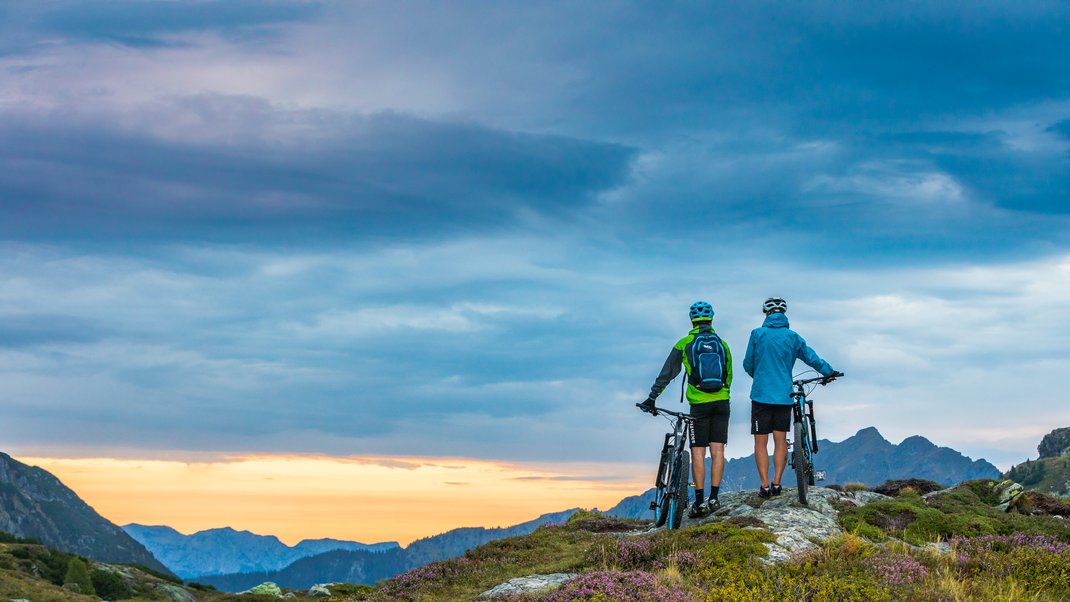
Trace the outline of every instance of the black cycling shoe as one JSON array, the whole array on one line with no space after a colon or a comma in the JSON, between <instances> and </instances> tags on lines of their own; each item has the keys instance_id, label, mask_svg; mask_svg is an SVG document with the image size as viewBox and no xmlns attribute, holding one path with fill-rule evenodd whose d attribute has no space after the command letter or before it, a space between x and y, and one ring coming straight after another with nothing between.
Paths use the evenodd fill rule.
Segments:
<instances>
[{"instance_id":1,"label":"black cycling shoe","mask_svg":"<svg viewBox=\"0 0 1070 602\"><path fill-rule=\"evenodd\" d=\"M711 514L715 512L720 509L721 505L718 499L712 499L703 504L703 505L707 513Z\"/></svg>"},{"instance_id":2,"label":"black cycling shoe","mask_svg":"<svg viewBox=\"0 0 1070 602\"><path fill-rule=\"evenodd\" d=\"M705 504L701 504L694 501L689 507L688 512L688 518L695 519L700 518L706 515L706 508Z\"/></svg>"},{"instance_id":3,"label":"black cycling shoe","mask_svg":"<svg viewBox=\"0 0 1070 602\"><path fill-rule=\"evenodd\" d=\"M778 496L782 494L782 485L774 483L771 485L770 492L772 496Z\"/></svg>"},{"instance_id":4,"label":"black cycling shoe","mask_svg":"<svg viewBox=\"0 0 1070 602\"><path fill-rule=\"evenodd\" d=\"M767 499L771 497L771 490L763 486L760 486L758 494L760 498Z\"/></svg>"}]
</instances>

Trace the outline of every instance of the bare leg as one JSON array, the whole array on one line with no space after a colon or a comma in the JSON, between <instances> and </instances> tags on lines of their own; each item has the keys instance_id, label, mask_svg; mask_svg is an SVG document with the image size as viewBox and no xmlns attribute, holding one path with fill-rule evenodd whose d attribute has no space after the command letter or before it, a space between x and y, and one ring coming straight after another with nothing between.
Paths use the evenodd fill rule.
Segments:
<instances>
[{"instance_id":1,"label":"bare leg","mask_svg":"<svg viewBox=\"0 0 1070 602\"><path fill-rule=\"evenodd\" d=\"M721 483L725 464L724 449L724 444L711 442L709 446L711 458L711 485L719 487Z\"/></svg>"},{"instance_id":2,"label":"bare leg","mask_svg":"<svg viewBox=\"0 0 1070 602\"><path fill-rule=\"evenodd\" d=\"M768 434L754 434L755 447L755 461L762 487L769 488L768 470L769 466L768 449Z\"/></svg>"},{"instance_id":3,"label":"bare leg","mask_svg":"<svg viewBox=\"0 0 1070 602\"><path fill-rule=\"evenodd\" d=\"M788 454L787 443L787 433L780 431L773 431L774 447L774 483L780 484L786 466Z\"/></svg>"},{"instance_id":4,"label":"bare leg","mask_svg":"<svg viewBox=\"0 0 1070 602\"><path fill-rule=\"evenodd\" d=\"M691 464L694 487L698 491L704 491L705 473L705 447L691 447Z\"/></svg>"}]
</instances>

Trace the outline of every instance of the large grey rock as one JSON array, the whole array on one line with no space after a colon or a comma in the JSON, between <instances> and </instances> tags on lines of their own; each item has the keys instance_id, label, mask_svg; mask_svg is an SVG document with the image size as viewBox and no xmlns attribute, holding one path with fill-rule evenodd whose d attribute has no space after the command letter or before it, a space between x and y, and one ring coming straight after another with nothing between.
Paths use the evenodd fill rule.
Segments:
<instances>
[{"instance_id":1,"label":"large grey rock","mask_svg":"<svg viewBox=\"0 0 1070 602\"><path fill-rule=\"evenodd\" d=\"M843 533L837 522L839 513L835 506L861 506L888 497L871 492L842 492L822 487L814 487L809 490L808 502L805 506L799 503L796 488L785 488L782 495L764 501L752 492L734 492L720 496L722 507L713 516L695 520L684 518L683 526L697 524L734 517L757 519L763 523L777 538L775 543L766 544L769 549L768 562L780 562L800 553L817 547L819 541Z\"/></svg>"},{"instance_id":2,"label":"large grey rock","mask_svg":"<svg viewBox=\"0 0 1070 602\"><path fill-rule=\"evenodd\" d=\"M1008 480L1004 480L994 486L993 492L998 495L998 502L996 508L1002 511L1008 511L1015 500L1018 497L1024 492L1024 487L1016 482Z\"/></svg>"},{"instance_id":3,"label":"large grey rock","mask_svg":"<svg viewBox=\"0 0 1070 602\"><path fill-rule=\"evenodd\" d=\"M309 589L306 595L311 598L329 597L333 594L329 589L327 584L316 584Z\"/></svg>"},{"instance_id":4,"label":"large grey rock","mask_svg":"<svg viewBox=\"0 0 1070 602\"><path fill-rule=\"evenodd\" d=\"M482 599L513 596L521 594L542 592L558 588L566 581L577 575L573 573L554 573L552 574L538 574L512 579L488 590L481 595Z\"/></svg>"},{"instance_id":5,"label":"large grey rock","mask_svg":"<svg viewBox=\"0 0 1070 602\"><path fill-rule=\"evenodd\" d=\"M844 498L853 501L860 506L865 505L871 502L885 499L889 499L889 497L885 495L866 490L857 490L859 491L845 492Z\"/></svg>"},{"instance_id":6,"label":"large grey rock","mask_svg":"<svg viewBox=\"0 0 1070 602\"><path fill-rule=\"evenodd\" d=\"M268 595L278 597L282 597L282 591L274 582L265 582L261 584L239 593L241 594L260 595Z\"/></svg>"}]
</instances>

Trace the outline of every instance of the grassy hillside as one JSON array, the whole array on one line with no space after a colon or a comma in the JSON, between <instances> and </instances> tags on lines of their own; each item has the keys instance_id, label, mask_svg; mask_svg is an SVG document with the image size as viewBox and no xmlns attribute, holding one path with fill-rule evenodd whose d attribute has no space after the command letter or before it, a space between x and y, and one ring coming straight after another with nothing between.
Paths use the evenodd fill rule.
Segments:
<instances>
[{"instance_id":1,"label":"grassy hillside","mask_svg":"<svg viewBox=\"0 0 1070 602\"><path fill-rule=\"evenodd\" d=\"M496 585L514 578L551 573L575 574L558 589L494 598L499 600L563 602L567 600L630 601L737 601L780 599L812 601L937 600L1053 601L1070 599L1070 520L1046 514L1032 515L998 510L1000 488L995 481L981 480L922 496L917 487L884 488L896 495L860 506L844 502L838 510L844 533L821 541L819 546L776 565L769 560L766 545L777 538L757 520L747 517L708 519L676 531L654 530L640 521L617 519L585 512L574 515L567 523L546 525L530 535L501 540L470 551L462 557L427 565L381 583L375 588L343 597L348 600L387 601L473 600ZM1051 498L1049 508L1070 514L1070 508ZM760 506L764 501L750 497L746 503Z\"/></svg>"},{"instance_id":2,"label":"grassy hillside","mask_svg":"<svg viewBox=\"0 0 1070 602\"><path fill-rule=\"evenodd\" d=\"M946 489L930 481L884 483L874 494L859 486L843 493L816 487L809 507L798 506L787 488L784 497L766 501L749 494L732 494L719 516L688 522L680 530L653 529L649 522L580 511L564 522L546 524L528 535L494 541L449 560L432 563L372 585L329 584L330 601L401 601L424 602L478 599L491 588L518 578L556 574L556 588L510 592L489 598L501 602L567 601L708 602L782 599L815 602L916 600L921 601L1070 601L1070 502L1034 491L1019 495L1003 510L1012 483L980 479ZM129 566L100 564L23 540L0 536L0 598L39 601L121 599L197 602L266 601L277 597L227 594L184 586L167 577ZM785 536L785 516L794 528L809 514L838 522L822 536L814 529L801 541ZM304 591L282 592L291 598L309 599ZM791 557L770 552L797 549Z\"/></svg>"},{"instance_id":3,"label":"grassy hillside","mask_svg":"<svg viewBox=\"0 0 1070 602\"><path fill-rule=\"evenodd\" d=\"M99 563L74 554L59 551L39 544L32 540L22 539L0 532L0 599L24 599L40 602L67 600L119 600L124 599L193 601L196 596L171 576L144 567Z\"/></svg>"},{"instance_id":4,"label":"grassy hillside","mask_svg":"<svg viewBox=\"0 0 1070 602\"><path fill-rule=\"evenodd\" d=\"M1070 496L1070 451L1054 457L1042 457L1038 459L1025 462L1010 469L1004 476L1021 484L1026 488L1059 495Z\"/></svg>"}]
</instances>

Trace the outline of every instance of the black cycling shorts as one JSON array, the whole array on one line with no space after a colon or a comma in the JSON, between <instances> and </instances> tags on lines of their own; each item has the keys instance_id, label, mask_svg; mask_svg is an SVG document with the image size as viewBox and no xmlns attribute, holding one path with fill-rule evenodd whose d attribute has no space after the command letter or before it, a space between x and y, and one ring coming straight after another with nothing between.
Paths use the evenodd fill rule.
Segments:
<instances>
[{"instance_id":1,"label":"black cycling shorts","mask_svg":"<svg viewBox=\"0 0 1070 602\"><path fill-rule=\"evenodd\" d=\"M727 443L728 430L730 411L730 404L728 400L694 404L690 404L690 415L695 419L691 430L690 447L705 447L712 443Z\"/></svg>"},{"instance_id":2,"label":"black cycling shorts","mask_svg":"<svg viewBox=\"0 0 1070 602\"><path fill-rule=\"evenodd\" d=\"M751 434L769 434L773 431L789 432L791 426L793 405L769 404L752 401L751 412Z\"/></svg>"}]
</instances>

